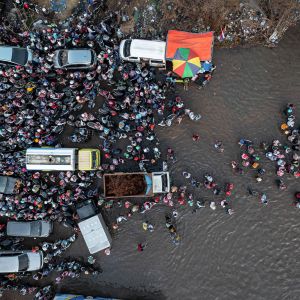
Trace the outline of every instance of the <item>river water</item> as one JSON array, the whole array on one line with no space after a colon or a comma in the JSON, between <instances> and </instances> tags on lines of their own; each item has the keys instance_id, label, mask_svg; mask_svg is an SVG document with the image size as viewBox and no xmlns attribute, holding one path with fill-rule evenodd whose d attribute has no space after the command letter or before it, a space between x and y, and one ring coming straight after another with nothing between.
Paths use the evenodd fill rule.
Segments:
<instances>
[{"instance_id":1,"label":"river water","mask_svg":"<svg viewBox=\"0 0 300 300\"><path fill-rule=\"evenodd\" d=\"M95 256L103 269L103 275L95 277L83 277L77 280L65 280L59 291L90 295L112 296L124 299L189 299L205 300L276 299L300 299L300 242L299 211L292 205L293 195L296 190L300 190L300 182L293 178L286 177L287 191L279 191L275 185L275 166L263 158L261 162L267 171L262 183L256 184L254 178L254 171L249 170L243 175L233 175L230 165L231 160L239 160L240 149L236 142L243 137L253 140L257 145L264 140L269 142L276 137L283 141L285 137L280 134L279 126L283 119L282 110L288 102L293 102L298 110L296 115L300 121L300 26L290 30L277 48L271 49L262 47L227 49L215 50L214 59L217 69L209 86L200 91L193 86L185 93L180 86L177 91L191 109L202 114L203 118L198 123L186 120L169 128L159 128L159 136L164 153L169 145L174 148L178 161L169 168L175 185L187 184L189 191L193 192L196 199L213 200L213 195L201 189L192 189L181 175L182 170L190 171L196 178L202 179L205 172L211 173L222 187L227 181L235 183L235 190L231 199L235 214L229 217L219 206L216 211L206 208L193 213L191 208L186 206L178 209L179 215L177 229L182 238L181 245L175 246L172 242L165 226L165 214L169 209L163 206L156 206L145 215L141 214L134 215L128 222L122 224L113 237L113 246L110 257L103 254ZM262 206L259 200L249 196L246 189L249 185L262 192L267 193L270 201L268 206ZM88 251L80 238L71 248L70 254L88 256ZM154 223L156 230L152 233L142 231L142 223L145 219ZM215 152L212 146L215 140L222 140L225 146L224 154ZM148 242L144 252L136 251L138 242ZM192 142L192 133L197 133L201 136L199 142Z\"/></svg>"}]
</instances>

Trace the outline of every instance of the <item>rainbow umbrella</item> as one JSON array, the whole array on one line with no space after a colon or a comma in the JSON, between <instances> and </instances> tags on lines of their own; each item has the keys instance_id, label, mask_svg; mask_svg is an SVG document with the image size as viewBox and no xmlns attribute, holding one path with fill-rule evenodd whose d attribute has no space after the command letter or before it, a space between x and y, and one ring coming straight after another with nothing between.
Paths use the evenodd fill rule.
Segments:
<instances>
[{"instance_id":1,"label":"rainbow umbrella","mask_svg":"<svg viewBox=\"0 0 300 300\"><path fill-rule=\"evenodd\" d=\"M174 56L172 60L173 66L173 71L181 77L184 78L190 78L197 74L201 68L201 64L200 59L190 48L178 48L176 51Z\"/></svg>"}]
</instances>

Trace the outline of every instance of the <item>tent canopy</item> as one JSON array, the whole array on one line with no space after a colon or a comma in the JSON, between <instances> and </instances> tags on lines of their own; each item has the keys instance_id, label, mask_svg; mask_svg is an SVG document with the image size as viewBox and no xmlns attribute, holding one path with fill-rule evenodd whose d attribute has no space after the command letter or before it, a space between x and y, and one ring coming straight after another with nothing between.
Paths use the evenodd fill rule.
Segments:
<instances>
[{"instance_id":1,"label":"tent canopy","mask_svg":"<svg viewBox=\"0 0 300 300\"><path fill-rule=\"evenodd\" d=\"M172 60L178 48L189 48L198 55L201 61L207 61L205 60L211 61L212 59L213 40L214 40L213 32L199 33L192 33L174 30L169 30L168 33L167 40L166 55L166 59Z\"/></svg>"}]
</instances>

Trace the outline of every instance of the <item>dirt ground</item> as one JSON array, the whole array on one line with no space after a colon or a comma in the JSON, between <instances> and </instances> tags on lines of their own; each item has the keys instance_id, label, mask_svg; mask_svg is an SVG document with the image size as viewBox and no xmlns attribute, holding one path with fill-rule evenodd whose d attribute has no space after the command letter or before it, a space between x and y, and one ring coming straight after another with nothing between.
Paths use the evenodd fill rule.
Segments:
<instances>
[{"instance_id":1,"label":"dirt ground","mask_svg":"<svg viewBox=\"0 0 300 300\"><path fill-rule=\"evenodd\" d=\"M70 16L73 12L74 9L80 4L80 0L66 0L66 9L61 12L56 13L55 16L57 18L61 20L63 20ZM48 9L52 8L51 7L51 1L49 0L34 0L33 2L37 3L39 5Z\"/></svg>"},{"instance_id":2,"label":"dirt ground","mask_svg":"<svg viewBox=\"0 0 300 300\"><path fill-rule=\"evenodd\" d=\"M31 2L38 4L40 8L44 7L49 10L48 21L63 21L74 12L82 9L91 11L96 22L104 20L106 16L112 13L116 15L118 20L116 26L120 27L121 30L125 36L134 38L157 39L165 40L167 35L168 30L172 29L192 32L215 31L215 47L232 47L238 45L242 45L265 44L271 46L278 43L288 28L295 24L300 18L300 2L293 0L214 0L207 1L203 0L147 0L143 1L137 0L94 0L94 4L89 6L87 0L66 0L66 8L59 12L55 12L51 11L51 0L38 0L34 0ZM29 20L36 20L45 17L41 15L33 16ZM225 37L219 40L221 32L224 32ZM57 3L61 0L52 0ZM5 4L9 7L10 1Z\"/></svg>"}]
</instances>

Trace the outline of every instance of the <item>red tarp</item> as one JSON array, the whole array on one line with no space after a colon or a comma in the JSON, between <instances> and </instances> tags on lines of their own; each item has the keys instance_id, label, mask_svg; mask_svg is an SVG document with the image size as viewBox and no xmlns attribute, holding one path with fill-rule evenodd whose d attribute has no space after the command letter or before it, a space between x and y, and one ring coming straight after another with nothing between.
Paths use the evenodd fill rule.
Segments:
<instances>
[{"instance_id":1,"label":"red tarp","mask_svg":"<svg viewBox=\"0 0 300 300\"><path fill-rule=\"evenodd\" d=\"M199 57L201 61L207 61L205 60L212 61L212 55L213 43L214 39L213 32L199 33L192 33L174 30L169 30L168 33L167 40L166 55L166 59L171 59L174 57L175 53L178 48L189 48L193 50Z\"/></svg>"}]
</instances>

